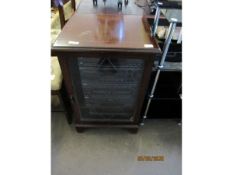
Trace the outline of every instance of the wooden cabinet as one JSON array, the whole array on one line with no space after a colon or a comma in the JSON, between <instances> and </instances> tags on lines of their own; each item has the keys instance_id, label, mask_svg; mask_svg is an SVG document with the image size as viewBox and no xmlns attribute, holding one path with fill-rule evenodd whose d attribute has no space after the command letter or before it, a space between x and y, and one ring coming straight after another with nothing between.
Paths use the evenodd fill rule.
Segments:
<instances>
[{"instance_id":1,"label":"wooden cabinet","mask_svg":"<svg viewBox=\"0 0 233 175\"><path fill-rule=\"evenodd\" d=\"M61 33L58 37L52 48L52 54L58 56L64 79L73 108L76 128L80 132L82 128L93 127L114 127L129 128L136 132L139 125L140 119L140 113L152 70L153 62L157 53L160 53L160 49L156 41L151 38L146 26L143 22L143 17L139 16L118 14L81 14L75 13L64 27Z\"/></svg>"}]
</instances>

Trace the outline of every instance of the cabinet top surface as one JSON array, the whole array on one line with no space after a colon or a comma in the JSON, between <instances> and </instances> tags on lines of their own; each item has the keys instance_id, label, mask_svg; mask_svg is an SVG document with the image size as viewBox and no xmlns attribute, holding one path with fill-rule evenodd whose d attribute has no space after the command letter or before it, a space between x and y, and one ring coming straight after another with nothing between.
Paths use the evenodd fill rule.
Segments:
<instances>
[{"instance_id":1,"label":"cabinet top surface","mask_svg":"<svg viewBox=\"0 0 233 175\"><path fill-rule=\"evenodd\" d=\"M160 52L160 49L158 45L155 40L150 37L150 32L142 14L140 10L135 7L129 6L129 10L121 11L117 10L117 1L113 1L116 3L109 6L99 6L95 8L89 4L88 4L86 0L80 3L77 10L65 25L60 34L54 43L53 48L59 49L60 48L69 48L77 50L86 49L91 49L117 50L121 49L123 50L127 50L147 52ZM101 0L99 3L103 3ZM127 12L133 12L132 14ZM89 11L85 9L89 9Z\"/></svg>"}]
</instances>

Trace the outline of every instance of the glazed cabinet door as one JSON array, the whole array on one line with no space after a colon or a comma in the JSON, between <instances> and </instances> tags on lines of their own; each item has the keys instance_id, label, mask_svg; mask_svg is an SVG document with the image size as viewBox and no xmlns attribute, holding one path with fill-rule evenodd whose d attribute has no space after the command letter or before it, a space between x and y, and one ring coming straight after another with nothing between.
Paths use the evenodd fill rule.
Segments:
<instances>
[{"instance_id":1,"label":"glazed cabinet door","mask_svg":"<svg viewBox=\"0 0 233 175\"><path fill-rule=\"evenodd\" d=\"M83 57L78 57L69 59L69 67L71 75L71 79L74 92L74 98L77 103L80 112L79 117L79 121L84 122L92 121L97 122L134 122L135 118L137 102L139 98L140 87L142 82L145 64L144 59L124 58L111 58L105 57L101 58Z\"/></svg>"}]
</instances>

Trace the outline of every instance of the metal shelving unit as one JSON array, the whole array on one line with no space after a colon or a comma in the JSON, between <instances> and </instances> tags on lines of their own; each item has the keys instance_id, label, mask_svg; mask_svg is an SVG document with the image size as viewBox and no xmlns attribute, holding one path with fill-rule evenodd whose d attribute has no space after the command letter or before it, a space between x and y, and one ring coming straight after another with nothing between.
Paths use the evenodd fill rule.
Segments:
<instances>
[{"instance_id":1,"label":"metal shelving unit","mask_svg":"<svg viewBox=\"0 0 233 175\"><path fill-rule=\"evenodd\" d=\"M170 18L169 21L169 27L167 35L164 42L162 42L163 44L162 54L161 59L158 60L154 62L154 66L153 71L155 71L155 75L153 83L153 85L148 96L146 105L142 120L141 125L144 125L143 121L147 118L147 115L152 101L157 100L155 92L161 72L164 71L175 71L182 72L182 62L166 62L166 60L168 53L169 48L171 44L172 43L174 43L174 41L172 42L172 37L177 26L182 26L182 23L180 22L175 18ZM161 10L162 8L177 9L181 9L182 5L181 4L177 4L173 2L169 4L169 3L170 2L162 0L164 1L160 1L155 4L156 8L153 25L151 28L151 36L156 38L156 32L159 25L164 25L165 21L164 18L162 23L158 22L160 21ZM181 47L182 41L182 33L180 32L177 42L175 44L179 44ZM181 100L181 89L181 84L179 90L177 97ZM172 99L174 100L175 98L166 98L171 100ZM164 98L160 98L160 100L162 99Z\"/></svg>"}]
</instances>

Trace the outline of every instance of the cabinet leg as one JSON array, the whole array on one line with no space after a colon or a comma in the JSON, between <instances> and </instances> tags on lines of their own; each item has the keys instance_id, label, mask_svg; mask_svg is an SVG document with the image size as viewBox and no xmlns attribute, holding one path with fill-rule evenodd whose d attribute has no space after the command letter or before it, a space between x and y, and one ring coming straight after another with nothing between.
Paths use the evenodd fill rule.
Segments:
<instances>
[{"instance_id":1,"label":"cabinet leg","mask_svg":"<svg viewBox=\"0 0 233 175\"><path fill-rule=\"evenodd\" d=\"M72 124L73 120L72 115L72 110L69 98L68 97L67 90L66 90L64 82L62 82L62 86L60 91L58 95L63 107L64 107L66 117L68 124Z\"/></svg>"},{"instance_id":2,"label":"cabinet leg","mask_svg":"<svg viewBox=\"0 0 233 175\"><path fill-rule=\"evenodd\" d=\"M84 128L76 127L76 131L79 133L83 133L84 132Z\"/></svg>"},{"instance_id":3,"label":"cabinet leg","mask_svg":"<svg viewBox=\"0 0 233 175\"><path fill-rule=\"evenodd\" d=\"M131 128L127 130L129 131L129 132L133 134L137 134L138 132L138 128Z\"/></svg>"}]
</instances>

